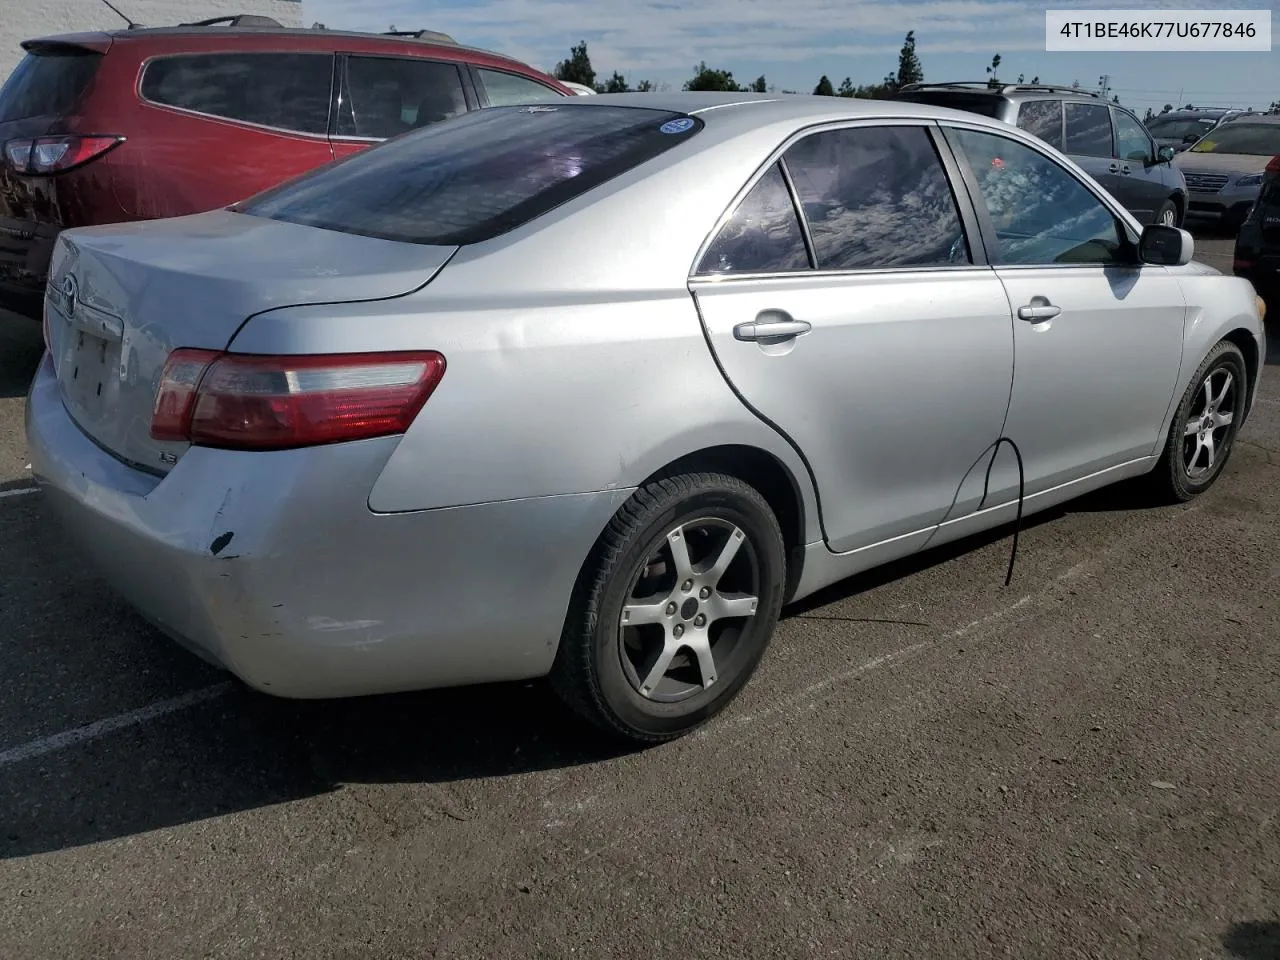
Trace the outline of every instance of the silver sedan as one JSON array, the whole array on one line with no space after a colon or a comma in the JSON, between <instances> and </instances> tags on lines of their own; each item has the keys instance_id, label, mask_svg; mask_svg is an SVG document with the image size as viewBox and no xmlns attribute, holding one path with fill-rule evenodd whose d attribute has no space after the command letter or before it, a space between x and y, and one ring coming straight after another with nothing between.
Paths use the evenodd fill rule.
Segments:
<instances>
[{"instance_id":1,"label":"silver sedan","mask_svg":"<svg viewBox=\"0 0 1280 960\"><path fill-rule=\"evenodd\" d=\"M1116 481L1142 477L1157 498L1191 499L1219 476L1255 397L1265 344L1261 305L1249 284L1194 262L1191 236L1170 226L1142 226L1066 157L1008 124L928 106L820 97L693 94L598 96L478 111L399 138L221 211L180 219L66 231L57 243L44 313L48 351L31 388L26 425L34 469L69 531L119 592L160 629L260 690L287 697L333 697L545 676L587 718L620 735L649 743L685 733L725 707L758 666L784 604L858 572L1033 513Z\"/></svg>"}]
</instances>

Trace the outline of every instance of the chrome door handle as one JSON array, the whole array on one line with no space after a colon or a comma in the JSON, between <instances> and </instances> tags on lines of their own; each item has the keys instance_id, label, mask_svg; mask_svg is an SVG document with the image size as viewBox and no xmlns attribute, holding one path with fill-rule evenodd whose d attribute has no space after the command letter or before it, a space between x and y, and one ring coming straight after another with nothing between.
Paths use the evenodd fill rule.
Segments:
<instances>
[{"instance_id":1,"label":"chrome door handle","mask_svg":"<svg viewBox=\"0 0 1280 960\"><path fill-rule=\"evenodd\" d=\"M793 338L808 332L813 328L810 322L801 320L778 320L776 321L757 321L740 323L733 328L734 338L741 341L755 341Z\"/></svg>"},{"instance_id":2,"label":"chrome door handle","mask_svg":"<svg viewBox=\"0 0 1280 960\"><path fill-rule=\"evenodd\" d=\"M1025 305L1018 308L1017 314L1019 318L1025 321L1036 322L1052 319L1061 313L1061 308L1044 302L1043 304Z\"/></svg>"}]
</instances>

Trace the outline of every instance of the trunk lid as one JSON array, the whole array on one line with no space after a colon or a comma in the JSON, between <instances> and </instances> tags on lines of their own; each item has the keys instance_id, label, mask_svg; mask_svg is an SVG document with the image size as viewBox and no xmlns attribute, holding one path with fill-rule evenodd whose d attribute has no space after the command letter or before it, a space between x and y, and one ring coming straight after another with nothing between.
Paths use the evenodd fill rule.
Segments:
<instances>
[{"instance_id":1,"label":"trunk lid","mask_svg":"<svg viewBox=\"0 0 1280 960\"><path fill-rule=\"evenodd\" d=\"M64 403L72 417L99 445L130 464L153 473L166 473L186 450L186 444L156 441L150 436L151 416L161 373L169 353L179 346L223 350L248 317L277 307L393 298L409 293L431 280L458 248L397 243L225 211L216 211L187 217L64 231L55 249L46 302L46 328Z\"/></svg>"}]
</instances>

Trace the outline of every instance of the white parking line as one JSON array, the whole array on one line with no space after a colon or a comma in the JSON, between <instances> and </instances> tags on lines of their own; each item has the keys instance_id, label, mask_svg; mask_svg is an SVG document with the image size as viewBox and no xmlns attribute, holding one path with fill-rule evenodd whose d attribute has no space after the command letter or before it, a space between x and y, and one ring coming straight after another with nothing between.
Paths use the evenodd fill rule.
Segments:
<instances>
[{"instance_id":1,"label":"white parking line","mask_svg":"<svg viewBox=\"0 0 1280 960\"><path fill-rule=\"evenodd\" d=\"M228 681L203 688L169 699L155 702L135 710L0 751L0 767L6 766L102 737L111 733L147 722L211 700L228 692L234 684Z\"/></svg>"},{"instance_id":2,"label":"white parking line","mask_svg":"<svg viewBox=\"0 0 1280 960\"><path fill-rule=\"evenodd\" d=\"M28 495L38 493L41 488L32 486L30 487L22 487L0 491L0 499Z\"/></svg>"}]
</instances>

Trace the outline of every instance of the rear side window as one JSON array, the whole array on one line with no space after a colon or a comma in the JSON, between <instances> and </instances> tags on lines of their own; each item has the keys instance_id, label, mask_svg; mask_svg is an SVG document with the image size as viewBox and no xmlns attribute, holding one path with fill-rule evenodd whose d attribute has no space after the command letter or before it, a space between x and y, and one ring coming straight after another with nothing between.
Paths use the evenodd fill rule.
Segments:
<instances>
[{"instance_id":1,"label":"rear side window","mask_svg":"<svg viewBox=\"0 0 1280 960\"><path fill-rule=\"evenodd\" d=\"M698 274L775 273L809 269L811 266L797 212L778 164L774 164L743 199L711 243L696 269Z\"/></svg>"},{"instance_id":2,"label":"rear side window","mask_svg":"<svg viewBox=\"0 0 1280 960\"><path fill-rule=\"evenodd\" d=\"M171 56L155 59L146 66L141 85L142 97L150 102L232 120L307 134L327 134L332 84L333 60L329 54L291 53L218 53Z\"/></svg>"},{"instance_id":3,"label":"rear side window","mask_svg":"<svg viewBox=\"0 0 1280 960\"><path fill-rule=\"evenodd\" d=\"M1063 119L1062 100L1037 100L1022 103L1019 109L1016 121L1018 127L1035 136L1059 150L1063 149Z\"/></svg>"},{"instance_id":4,"label":"rear side window","mask_svg":"<svg viewBox=\"0 0 1280 960\"><path fill-rule=\"evenodd\" d=\"M943 166L925 128L911 126L855 127L814 133L797 142L783 157L793 181L811 234L818 269L839 270L966 264L971 261L957 205Z\"/></svg>"},{"instance_id":5,"label":"rear side window","mask_svg":"<svg viewBox=\"0 0 1280 960\"><path fill-rule=\"evenodd\" d=\"M537 102L544 102L551 98L562 96L559 92L528 78L509 73L483 68L476 69L487 95L490 106L501 106Z\"/></svg>"},{"instance_id":6,"label":"rear side window","mask_svg":"<svg viewBox=\"0 0 1280 960\"><path fill-rule=\"evenodd\" d=\"M1106 106L1100 105L1066 102L1065 107L1065 129L1066 143L1065 150L1067 154L1090 157L1110 158L1114 156L1110 112Z\"/></svg>"},{"instance_id":7,"label":"rear side window","mask_svg":"<svg viewBox=\"0 0 1280 960\"><path fill-rule=\"evenodd\" d=\"M338 135L377 139L387 139L416 128L449 119L467 111L459 69L456 64L422 59L352 56L347 59L345 93L338 118L337 131Z\"/></svg>"},{"instance_id":8,"label":"rear side window","mask_svg":"<svg viewBox=\"0 0 1280 960\"><path fill-rule=\"evenodd\" d=\"M409 134L300 177L231 208L247 214L394 241L448 245L476 243L512 230L691 139L702 127L701 121L681 114L644 107L620 107L566 102L562 105L501 107L479 110Z\"/></svg>"},{"instance_id":9,"label":"rear side window","mask_svg":"<svg viewBox=\"0 0 1280 960\"><path fill-rule=\"evenodd\" d=\"M46 116L64 116L75 112L101 61L101 54L79 48L64 48L56 50L37 50L30 53L20 62L0 89L0 121Z\"/></svg>"}]
</instances>

